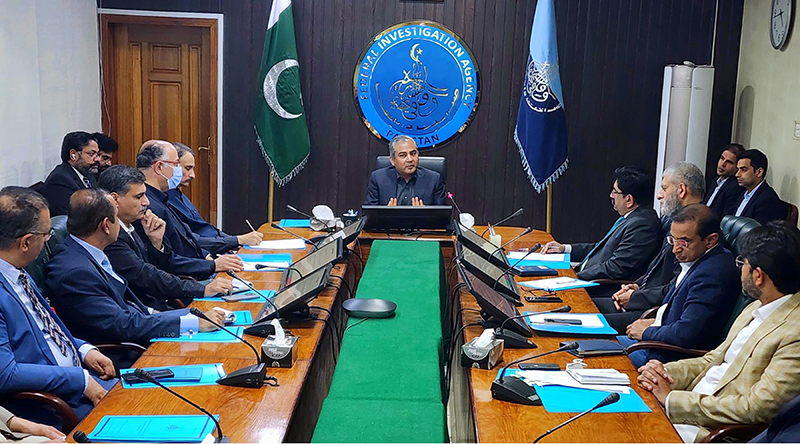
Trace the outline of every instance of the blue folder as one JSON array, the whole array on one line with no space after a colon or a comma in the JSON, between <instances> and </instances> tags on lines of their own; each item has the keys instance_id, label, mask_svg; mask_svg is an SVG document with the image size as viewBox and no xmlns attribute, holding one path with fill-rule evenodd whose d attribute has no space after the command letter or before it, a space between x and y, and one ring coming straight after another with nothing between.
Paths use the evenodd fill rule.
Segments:
<instances>
[{"instance_id":1,"label":"blue folder","mask_svg":"<svg viewBox=\"0 0 800 444\"><path fill-rule=\"evenodd\" d=\"M250 311L246 310L242 310L240 311L234 311L235 319L233 323L225 325L228 326L248 326L252 324L252 316Z\"/></svg>"},{"instance_id":2,"label":"blue folder","mask_svg":"<svg viewBox=\"0 0 800 444\"><path fill-rule=\"evenodd\" d=\"M524 318L528 324L533 330L543 332L556 333L572 335L618 335L617 331L610 326L604 316L598 313L597 315L603 324L603 327L595 328L589 328L579 325L557 324L535 324L527 317ZM525 312L524 315L535 315L541 313L533 312ZM552 316L554 317L558 317L557 313Z\"/></svg>"},{"instance_id":3,"label":"blue folder","mask_svg":"<svg viewBox=\"0 0 800 444\"><path fill-rule=\"evenodd\" d=\"M87 435L89 439L96 442L165 442L169 443L200 442L216 428L214 422L207 415L106 415L100 421L92 432ZM218 419L220 415L213 415Z\"/></svg>"},{"instance_id":4,"label":"blue folder","mask_svg":"<svg viewBox=\"0 0 800 444\"><path fill-rule=\"evenodd\" d=\"M164 385L170 387L196 386L215 385L217 380L226 374L222 363L208 364L178 366L156 367L145 368L146 371L151 371L163 369L171 369L175 375L175 378L162 378L158 380ZM151 388L158 387L154 384L145 382L134 384L130 384L121 378L123 388L129 389L134 388ZM172 379L183 379L184 376L197 371L198 369L200 372L199 380L191 381L186 380L176 381ZM134 368L120 370L120 374L134 373Z\"/></svg>"},{"instance_id":5,"label":"blue folder","mask_svg":"<svg viewBox=\"0 0 800 444\"><path fill-rule=\"evenodd\" d=\"M151 339L151 342L175 342L216 343L227 343L240 342L239 340L226 331L220 330L209 332L202 332L194 333L193 335L183 334L177 337L164 337ZM228 329L240 336L243 334L243 327L233 327L235 328Z\"/></svg>"},{"instance_id":6,"label":"blue folder","mask_svg":"<svg viewBox=\"0 0 800 444\"><path fill-rule=\"evenodd\" d=\"M281 219L279 225L280 227L287 228L310 228L310 219Z\"/></svg>"},{"instance_id":7,"label":"blue folder","mask_svg":"<svg viewBox=\"0 0 800 444\"><path fill-rule=\"evenodd\" d=\"M263 297L257 293L250 291L242 294L252 295L253 298L236 301L237 302L255 303L262 304L266 302L264 297ZM206 298L197 298L194 300L205 301L229 302L220 297L210 297ZM260 290L261 293L270 298L274 297L275 291L273 290Z\"/></svg>"},{"instance_id":8,"label":"blue folder","mask_svg":"<svg viewBox=\"0 0 800 444\"><path fill-rule=\"evenodd\" d=\"M515 265L515 267L530 266L545 266L554 269L567 269L571 268L570 261L570 254L566 253L568 254L564 254L564 260L560 262L548 261L535 260L531 260L525 259ZM514 259L507 257L508 262L511 264L515 264L519 259Z\"/></svg>"},{"instance_id":9,"label":"blue folder","mask_svg":"<svg viewBox=\"0 0 800 444\"><path fill-rule=\"evenodd\" d=\"M243 261L248 262L286 262L290 264L292 263L292 255L289 253L279 253L277 254L240 254L239 257L241 257Z\"/></svg>"}]
</instances>

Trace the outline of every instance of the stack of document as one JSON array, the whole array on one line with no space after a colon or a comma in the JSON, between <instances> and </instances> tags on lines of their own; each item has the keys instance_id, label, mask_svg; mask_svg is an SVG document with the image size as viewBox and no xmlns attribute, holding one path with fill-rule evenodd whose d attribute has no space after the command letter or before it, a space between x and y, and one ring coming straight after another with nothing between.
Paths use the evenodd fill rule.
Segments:
<instances>
[{"instance_id":1,"label":"stack of document","mask_svg":"<svg viewBox=\"0 0 800 444\"><path fill-rule=\"evenodd\" d=\"M543 290L552 292L561 290L565 290L596 286L599 284L570 277L557 277L553 278L536 280L520 282L519 285L525 286L531 288Z\"/></svg>"},{"instance_id":2,"label":"stack of document","mask_svg":"<svg viewBox=\"0 0 800 444\"><path fill-rule=\"evenodd\" d=\"M616 392L627 395L630 391L629 382L618 384L588 384L579 382L569 374L570 370L564 371L549 371L528 370L524 371L518 371L515 373L530 385L537 385L541 387L548 386L560 386L610 392Z\"/></svg>"},{"instance_id":3,"label":"stack of document","mask_svg":"<svg viewBox=\"0 0 800 444\"><path fill-rule=\"evenodd\" d=\"M628 375L620 372L615 369L567 369L566 373L576 381L583 385L630 385L630 379Z\"/></svg>"}]
</instances>

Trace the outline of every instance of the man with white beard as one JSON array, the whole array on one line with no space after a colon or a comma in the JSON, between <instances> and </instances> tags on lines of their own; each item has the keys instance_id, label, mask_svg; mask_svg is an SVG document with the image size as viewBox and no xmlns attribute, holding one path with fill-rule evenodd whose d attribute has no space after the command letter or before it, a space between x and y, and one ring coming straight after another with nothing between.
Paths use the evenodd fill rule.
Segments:
<instances>
[{"instance_id":1,"label":"man with white beard","mask_svg":"<svg viewBox=\"0 0 800 444\"><path fill-rule=\"evenodd\" d=\"M665 237L661 250L649 265L645 274L631 284L625 284L610 297L593 296L593 300L613 328L621 334L625 335L627 326L639 318L644 311L661 304L669 286L670 281L678 274L679 266L672 251L672 246L668 244ZM704 175L696 165L686 162L678 162L665 169L657 198L660 202L662 219L669 218L680 209L688 205L702 202L705 189ZM669 232L669 223L666 228Z\"/></svg>"}]
</instances>

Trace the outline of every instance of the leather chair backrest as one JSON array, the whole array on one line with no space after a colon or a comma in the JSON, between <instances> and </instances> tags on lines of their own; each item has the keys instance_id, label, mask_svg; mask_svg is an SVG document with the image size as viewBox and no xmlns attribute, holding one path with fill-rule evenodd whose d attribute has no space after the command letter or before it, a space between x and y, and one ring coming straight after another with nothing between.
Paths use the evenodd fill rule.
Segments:
<instances>
[{"instance_id":1,"label":"leather chair backrest","mask_svg":"<svg viewBox=\"0 0 800 444\"><path fill-rule=\"evenodd\" d=\"M62 215L60 216L55 216L51 218L51 227L53 231L53 235L49 241L44 246L42 250L35 260L25 268L44 297L49 298L45 293L45 267L52 256L53 251L57 245L64 241L67 235L67 216Z\"/></svg>"},{"instance_id":2,"label":"leather chair backrest","mask_svg":"<svg viewBox=\"0 0 800 444\"><path fill-rule=\"evenodd\" d=\"M446 181L446 166L445 157L429 156L431 157L419 157L419 166L438 172ZM389 156L377 156L376 169L387 167L391 165L389 158Z\"/></svg>"},{"instance_id":3,"label":"leather chair backrest","mask_svg":"<svg viewBox=\"0 0 800 444\"><path fill-rule=\"evenodd\" d=\"M735 320L742 312L746 306L755 301L755 299L747 295L742 291L738 297L736 301L730 318L725 328L725 334L726 336Z\"/></svg>"},{"instance_id":4,"label":"leather chair backrest","mask_svg":"<svg viewBox=\"0 0 800 444\"><path fill-rule=\"evenodd\" d=\"M797 226L798 220L798 207L793 204L788 202L784 202L787 206L787 216L785 220L793 226Z\"/></svg>"},{"instance_id":5,"label":"leather chair backrest","mask_svg":"<svg viewBox=\"0 0 800 444\"><path fill-rule=\"evenodd\" d=\"M731 215L724 216L720 224L720 228L726 243L729 249L735 257L739 254L737 242L740 237L754 228L760 226L760 223L753 219L744 217L739 217Z\"/></svg>"}]
</instances>

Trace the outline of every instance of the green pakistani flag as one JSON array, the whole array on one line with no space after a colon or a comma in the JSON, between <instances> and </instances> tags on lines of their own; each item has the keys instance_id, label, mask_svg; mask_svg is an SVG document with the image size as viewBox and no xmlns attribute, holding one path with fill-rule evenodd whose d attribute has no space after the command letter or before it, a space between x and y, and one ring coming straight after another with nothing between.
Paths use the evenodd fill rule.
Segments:
<instances>
[{"instance_id":1,"label":"green pakistani flag","mask_svg":"<svg viewBox=\"0 0 800 444\"><path fill-rule=\"evenodd\" d=\"M302 102L292 10L290 0L274 0L270 14L259 73L258 91L255 109L255 129L259 146L277 184L281 186L289 182L306 164L310 151L310 143L306 119Z\"/></svg>"}]
</instances>

